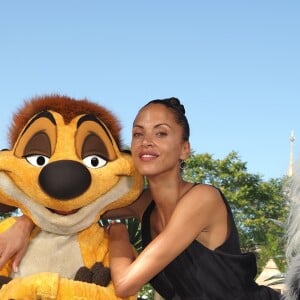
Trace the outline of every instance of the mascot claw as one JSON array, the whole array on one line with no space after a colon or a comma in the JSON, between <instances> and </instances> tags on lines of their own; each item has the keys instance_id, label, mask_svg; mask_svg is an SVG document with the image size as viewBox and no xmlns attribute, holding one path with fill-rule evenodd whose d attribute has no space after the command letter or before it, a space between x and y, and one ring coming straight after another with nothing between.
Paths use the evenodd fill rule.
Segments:
<instances>
[{"instance_id":1,"label":"mascot claw","mask_svg":"<svg viewBox=\"0 0 300 300\"><path fill-rule=\"evenodd\" d=\"M106 267L105 268L101 262L96 262L90 269L84 266L79 269L76 274L74 280L92 283L102 286L107 286L111 280L110 269Z\"/></svg>"}]
</instances>

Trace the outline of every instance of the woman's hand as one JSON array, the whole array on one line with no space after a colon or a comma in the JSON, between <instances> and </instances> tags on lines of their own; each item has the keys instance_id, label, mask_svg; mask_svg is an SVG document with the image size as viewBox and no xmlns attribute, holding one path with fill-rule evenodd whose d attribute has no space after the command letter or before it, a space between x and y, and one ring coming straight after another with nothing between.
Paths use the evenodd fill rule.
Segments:
<instances>
[{"instance_id":1,"label":"woman's hand","mask_svg":"<svg viewBox=\"0 0 300 300\"><path fill-rule=\"evenodd\" d=\"M30 235L34 227L33 223L27 216L23 215L19 217L18 216L17 220L12 227L11 227L6 231L0 234L0 268L2 268L5 264L11 257L15 255L12 266L14 272L17 272L20 263L27 249L30 239Z\"/></svg>"}]
</instances>

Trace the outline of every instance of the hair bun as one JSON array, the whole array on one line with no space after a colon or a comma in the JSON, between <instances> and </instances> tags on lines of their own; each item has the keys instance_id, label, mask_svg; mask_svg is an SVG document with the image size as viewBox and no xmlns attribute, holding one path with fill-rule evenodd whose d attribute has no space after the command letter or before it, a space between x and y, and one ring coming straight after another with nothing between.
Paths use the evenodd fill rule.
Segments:
<instances>
[{"instance_id":1,"label":"hair bun","mask_svg":"<svg viewBox=\"0 0 300 300\"><path fill-rule=\"evenodd\" d=\"M175 97L171 97L173 98L169 98L170 104L180 111L184 114L185 114L185 109L183 104L181 104L179 99Z\"/></svg>"}]
</instances>

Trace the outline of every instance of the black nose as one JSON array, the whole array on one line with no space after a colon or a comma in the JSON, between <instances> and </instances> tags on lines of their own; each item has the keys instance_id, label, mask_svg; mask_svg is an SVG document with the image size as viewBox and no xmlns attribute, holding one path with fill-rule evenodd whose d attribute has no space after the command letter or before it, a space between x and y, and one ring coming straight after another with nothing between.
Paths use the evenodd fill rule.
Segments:
<instances>
[{"instance_id":1,"label":"black nose","mask_svg":"<svg viewBox=\"0 0 300 300\"><path fill-rule=\"evenodd\" d=\"M70 160L63 160L50 163L44 167L39 176L39 182L41 187L44 191L46 193L52 197L62 200L68 200L75 197L80 195L86 191L90 185L91 181L91 176L89 170L82 164L78 162Z\"/></svg>"}]
</instances>

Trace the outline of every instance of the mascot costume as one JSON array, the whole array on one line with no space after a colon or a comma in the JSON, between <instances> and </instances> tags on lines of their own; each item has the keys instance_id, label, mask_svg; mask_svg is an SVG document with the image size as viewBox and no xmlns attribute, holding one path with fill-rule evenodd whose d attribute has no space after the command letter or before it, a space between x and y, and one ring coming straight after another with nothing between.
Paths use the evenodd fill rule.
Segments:
<instances>
[{"instance_id":1,"label":"mascot costume","mask_svg":"<svg viewBox=\"0 0 300 300\"><path fill-rule=\"evenodd\" d=\"M285 282L285 288L284 299L291 300L300 300L300 171L298 168L295 173L290 179L287 183L286 191L288 196L289 205L289 214L287 222L287 233L286 231L287 239L286 251L287 265L287 270Z\"/></svg>"},{"instance_id":2,"label":"mascot costume","mask_svg":"<svg viewBox=\"0 0 300 300\"><path fill-rule=\"evenodd\" d=\"M20 208L23 214L27 215L36 225L32 233L30 243L19 267L18 273L13 273L11 268L12 260L8 261L4 268L0 270L0 280L3 284L0 290L0 299L51 299L82 300L117 299L110 277L109 264L108 238L104 229L99 226L99 218L105 211L125 206L133 202L143 190L143 179L135 170L129 152L121 152L120 129L119 122L112 113L103 107L84 99L78 100L59 95L47 95L26 101L23 106L15 115L9 132L11 149L0 151L0 201L4 204ZM10 217L0 223L0 232L7 230L16 220ZM133 296L126 299L137 299Z\"/></svg>"}]
</instances>

